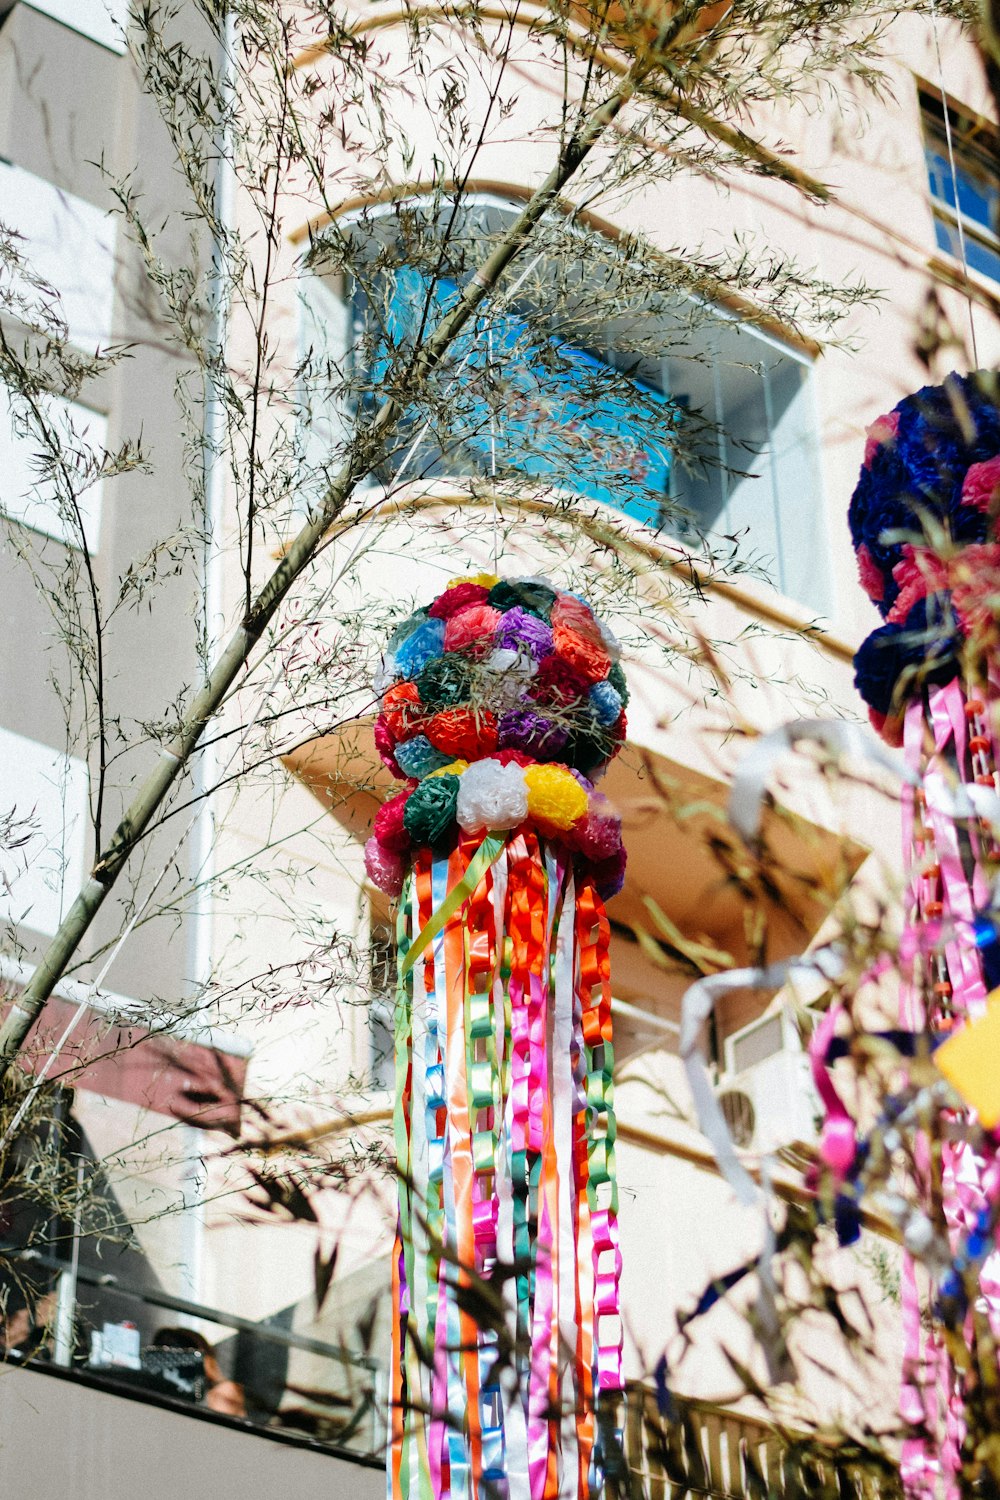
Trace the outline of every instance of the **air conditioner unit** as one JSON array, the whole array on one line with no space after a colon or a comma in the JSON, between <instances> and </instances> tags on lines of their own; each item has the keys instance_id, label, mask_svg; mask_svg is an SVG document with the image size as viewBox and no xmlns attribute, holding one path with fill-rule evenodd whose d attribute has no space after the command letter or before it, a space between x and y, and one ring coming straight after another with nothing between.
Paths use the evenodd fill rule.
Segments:
<instances>
[{"instance_id":1,"label":"air conditioner unit","mask_svg":"<svg viewBox=\"0 0 1000 1500\"><path fill-rule=\"evenodd\" d=\"M738 1147L768 1153L796 1141L810 1141L816 1137L815 1120L820 1107L812 1080L809 1061L790 1010L784 1008L761 1017L727 1037L724 1044L725 1065L716 1091L719 1103L734 1140Z\"/></svg>"}]
</instances>

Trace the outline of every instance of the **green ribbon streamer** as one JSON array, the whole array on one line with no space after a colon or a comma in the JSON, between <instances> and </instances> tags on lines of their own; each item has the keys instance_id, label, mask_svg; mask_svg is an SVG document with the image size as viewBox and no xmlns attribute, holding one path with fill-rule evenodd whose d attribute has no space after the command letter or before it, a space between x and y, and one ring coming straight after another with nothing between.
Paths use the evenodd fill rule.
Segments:
<instances>
[{"instance_id":1,"label":"green ribbon streamer","mask_svg":"<svg viewBox=\"0 0 1000 1500\"><path fill-rule=\"evenodd\" d=\"M489 835L483 841L470 862L462 879L450 890L441 904L434 912L427 923L415 938L404 958L400 970L400 978L406 979L420 956L460 907L472 897L480 881L499 857L505 846L506 838Z\"/></svg>"}]
</instances>

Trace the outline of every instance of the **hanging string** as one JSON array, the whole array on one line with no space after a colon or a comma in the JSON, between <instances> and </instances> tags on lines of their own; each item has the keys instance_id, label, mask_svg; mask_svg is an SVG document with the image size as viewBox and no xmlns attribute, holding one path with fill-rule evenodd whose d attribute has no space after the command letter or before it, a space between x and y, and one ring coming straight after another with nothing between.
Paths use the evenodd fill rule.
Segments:
<instances>
[{"instance_id":1,"label":"hanging string","mask_svg":"<svg viewBox=\"0 0 1000 1500\"><path fill-rule=\"evenodd\" d=\"M960 260L962 265L963 279L967 304L973 367L978 370L979 364L974 315L974 301L968 263L966 242L959 197L958 177L951 124L949 99L944 80L942 53L940 45L936 0L931 0L932 34L938 72L938 83L942 106L947 150L954 202Z\"/></svg>"},{"instance_id":2,"label":"hanging string","mask_svg":"<svg viewBox=\"0 0 1000 1500\"><path fill-rule=\"evenodd\" d=\"M490 467L492 515L493 570L495 575L498 571L498 511L496 487L496 432L494 408L491 400L489 407L490 449ZM492 325L487 325L487 359L489 376L492 377L493 365L493 348Z\"/></svg>"}]
</instances>

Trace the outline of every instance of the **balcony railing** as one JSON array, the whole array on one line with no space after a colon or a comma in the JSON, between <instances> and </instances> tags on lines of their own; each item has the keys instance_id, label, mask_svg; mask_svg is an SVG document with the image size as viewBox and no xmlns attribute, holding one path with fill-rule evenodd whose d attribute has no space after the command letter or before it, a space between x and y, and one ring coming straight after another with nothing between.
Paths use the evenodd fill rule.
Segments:
<instances>
[{"instance_id":1,"label":"balcony railing","mask_svg":"<svg viewBox=\"0 0 1000 1500\"><path fill-rule=\"evenodd\" d=\"M34 1297L37 1313L15 1329L22 1337L13 1347L14 1319L6 1317L7 1358L43 1370L47 1365L121 1392L279 1437L320 1447L338 1456L378 1462L384 1449L387 1385L385 1367L373 1356L300 1333L276 1318L256 1322L156 1290L135 1288L39 1251L13 1252L0 1247L0 1258L14 1268L19 1301ZM890 1473L869 1473L840 1453L825 1453L796 1434L782 1433L754 1416L684 1397L673 1397L663 1414L651 1389L635 1383L625 1393L623 1425L625 1470L609 1486L609 1500L804 1500L892 1500L897 1488ZM211 1354L201 1367L193 1351L174 1368L152 1329L165 1319L198 1332ZM129 1363L126 1347L130 1339L136 1353Z\"/></svg>"}]
</instances>

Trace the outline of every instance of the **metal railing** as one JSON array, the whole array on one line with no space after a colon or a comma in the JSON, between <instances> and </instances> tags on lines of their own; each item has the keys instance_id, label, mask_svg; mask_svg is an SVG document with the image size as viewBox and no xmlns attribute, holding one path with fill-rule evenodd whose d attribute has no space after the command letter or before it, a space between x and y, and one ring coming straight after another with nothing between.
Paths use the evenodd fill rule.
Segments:
<instances>
[{"instance_id":1,"label":"metal railing","mask_svg":"<svg viewBox=\"0 0 1000 1500\"><path fill-rule=\"evenodd\" d=\"M181 1410L199 1406L252 1428L324 1445L333 1452L366 1458L381 1454L385 1439L385 1378L383 1366L370 1355L297 1331L276 1317L256 1321L155 1289L130 1287L119 1278L33 1249L21 1250L0 1246L0 1261L18 1269L15 1277L0 1278L0 1358L75 1372L134 1395L174 1400ZM137 1341L149 1346L149 1332L165 1315L200 1332L213 1357L228 1366L226 1387L238 1390L243 1413L223 1412L209 1398L170 1396L144 1356L129 1366L95 1361L86 1337L104 1324L135 1330ZM4 1306L4 1293L13 1292L28 1311L17 1328L19 1343L11 1344L12 1319Z\"/></svg>"}]
</instances>

